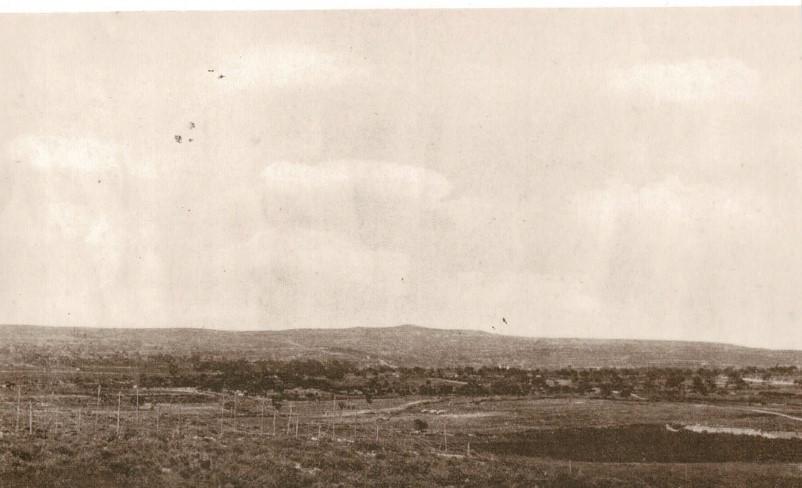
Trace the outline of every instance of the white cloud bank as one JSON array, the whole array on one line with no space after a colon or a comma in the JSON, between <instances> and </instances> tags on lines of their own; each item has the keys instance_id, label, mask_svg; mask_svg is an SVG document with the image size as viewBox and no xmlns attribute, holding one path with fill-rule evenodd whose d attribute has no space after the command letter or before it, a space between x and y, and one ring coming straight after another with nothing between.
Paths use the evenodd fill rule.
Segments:
<instances>
[{"instance_id":1,"label":"white cloud bank","mask_svg":"<svg viewBox=\"0 0 802 488\"><path fill-rule=\"evenodd\" d=\"M262 175L270 191L316 193L320 192L349 193L368 191L375 193L419 200L436 201L446 197L451 190L451 185L445 177L436 172L424 168L386 162L354 161L343 160L312 165L282 161L271 163L264 168Z\"/></svg>"},{"instance_id":2,"label":"white cloud bank","mask_svg":"<svg viewBox=\"0 0 802 488\"><path fill-rule=\"evenodd\" d=\"M33 166L41 170L60 169L71 169L83 171L111 169L116 166L122 153L116 146L88 137L42 136L27 135L19 138L12 142L10 152L15 159L28 162Z\"/></svg>"},{"instance_id":3,"label":"white cloud bank","mask_svg":"<svg viewBox=\"0 0 802 488\"><path fill-rule=\"evenodd\" d=\"M307 227L312 226L322 230L333 231L356 236L372 248L392 248L409 244L411 233L422 232L431 222L432 214L451 191L451 184L443 175L429 169L387 162L343 160L309 164L290 162L274 162L265 167L262 174L264 188L263 211L267 219L275 225Z\"/></svg>"},{"instance_id":4,"label":"white cloud bank","mask_svg":"<svg viewBox=\"0 0 802 488\"><path fill-rule=\"evenodd\" d=\"M287 45L275 45L248 51L220 67L220 74L226 77L226 82L220 85L243 89L255 88L260 86L285 87L300 85L332 85L364 78L367 74L367 68L343 56L332 54L305 46Z\"/></svg>"},{"instance_id":5,"label":"white cloud bank","mask_svg":"<svg viewBox=\"0 0 802 488\"><path fill-rule=\"evenodd\" d=\"M638 65L613 71L608 76L608 82L613 91L620 94L642 96L650 98L658 102L674 102L697 103L708 101L747 101L756 95L760 77L757 72L742 62L734 59L701 59L692 61L669 63L651 63Z\"/></svg>"},{"instance_id":6,"label":"white cloud bank","mask_svg":"<svg viewBox=\"0 0 802 488\"><path fill-rule=\"evenodd\" d=\"M106 172L123 168L134 177L152 178L156 175L155 166L144 161L134 161L130 156L130 150L116 142L92 136L80 135L43 135L29 134L14 139L6 146L6 152L11 159L27 164L34 169L44 173L51 171L76 171L82 173Z\"/></svg>"}]
</instances>

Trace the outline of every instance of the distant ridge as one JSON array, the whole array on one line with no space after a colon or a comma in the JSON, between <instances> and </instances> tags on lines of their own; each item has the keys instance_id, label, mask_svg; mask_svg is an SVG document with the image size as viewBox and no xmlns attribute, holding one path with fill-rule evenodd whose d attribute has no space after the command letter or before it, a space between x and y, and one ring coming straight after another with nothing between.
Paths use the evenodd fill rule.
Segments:
<instances>
[{"instance_id":1,"label":"distant ridge","mask_svg":"<svg viewBox=\"0 0 802 488\"><path fill-rule=\"evenodd\" d=\"M436 329L409 324L388 327L360 327L336 329L294 329L270 331L229 331L200 328L90 328L23 325L0 325L0 361L8 360L15 351L30 350L56 357L61 354L80 355L105 355L119 352L147 354L209 354L232 358L289 360L294 359L344 360L366 365L379 364L410 367L493 366L530 368L579 367L726 367L791 365L802 366L802 351L761 349L718 343L623 339L536 338L501 335L478 330Z\"/></svg>"}]
</instances>

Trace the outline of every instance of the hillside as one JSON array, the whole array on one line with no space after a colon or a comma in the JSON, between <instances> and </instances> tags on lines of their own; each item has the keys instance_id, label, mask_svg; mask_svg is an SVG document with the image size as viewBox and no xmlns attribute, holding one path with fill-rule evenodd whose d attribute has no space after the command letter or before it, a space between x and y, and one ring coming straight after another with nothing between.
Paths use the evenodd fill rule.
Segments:
<instances>
[{"instance_id":1,"label":"hillside","mask_svg":"<svg viewBox=\"0 0 802 488\"><path fill-rule=\"evenodd\" d=\"M802 351L786 351L751 348L715 343L637 340L567 339L548 339L508 336L476 331L433 329L407 325L384 328L302 329L276 331L223 331L203 329L107 329L50 327L19 325L0 325L0 361L8 362L13 354L26 351L51 357L105 355L119 353L148 355L204 353L236 358L285 360L295 358L340 359L366 364L433 367L497 365L530 368L576 367L707 366L747 366L802 365Z\"/></svg>"}]
</instances>

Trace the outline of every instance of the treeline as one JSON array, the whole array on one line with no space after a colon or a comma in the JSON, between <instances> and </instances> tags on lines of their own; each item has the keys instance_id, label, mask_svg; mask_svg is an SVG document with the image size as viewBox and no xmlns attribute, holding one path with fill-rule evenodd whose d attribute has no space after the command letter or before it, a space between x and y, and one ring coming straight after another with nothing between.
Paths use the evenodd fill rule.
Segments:
<instances>
[{"instance_id":1,"label":"treeline","mask_svg":"<svg viewBox=\"0 0 802 488\"><path fill-rule=\"evenodd\" d=\"M348 361L332 360L258 361L163 357L158 358L159 366L150 365L150 370L160 372L141 375L140 384L147 387L192 387L214 391L236 391L260 395L278 392L293 397L313 397L335 393L345 395L362 395L369 397L407 395L492 395L573 394L628 398L634 395L677 398L691 395L702 396L750 389L750 384L769 383L772 378L791 378L801 382L802 374L795 366L779 366L768 368L662 368L536 369L532 370L502 367L420 368L361 367Z\"/></svg>"},{"instance_id":2,"label":"treeline","mask_svg":"<svg viewBox=\"0 0 802 488\"><path fill-rule=\"evenodd\" d=\"M329 391L340 389L346 376L358 374L361 370L352 364L344 361L334 360L324 362L315 360L274 361L270 360L259 361L233 360L199 360L184 362L165 356L163 372L140 375L140 384L145 387L194 387L214 391L238 391L261 395L270 392L282 392L286 390L302 388Z\"/></svg>"},{"instance_id":3,"label":"treeline","mask_svg":"<svg viewBox=\"0 0 802 488\"><path fill-rule=\"evenodd\" d=\"M183 356L164 354L144 355L120 353L108 356L93 356L61 362L74 369L69 373L50 374L46 365L37 376L36 371L17 372L13 375L0 376L0 386L20 382L37 383L44 388L58 387L62 390L72 385L79 390L89 390L102 383L104 389L138 386L146 388L168 387L172 388L185 387L216 392L238 392L248 395L268 395L291 399L329 398L331 394L345 396L363 396L367 399L405 395L460 395L471 396L494 395L581 395L608 398L683 398L757 391L765 395L778 394L771 381L780 379L786 385L802 384L802 372L795 366L728 368L686 368L652 367L642 368L524 369L508 367L398 368L377 365L367 366L336 359L325 360L299 359L289 361L233 359L197 354Z\"/></svg>"}]
</instances>

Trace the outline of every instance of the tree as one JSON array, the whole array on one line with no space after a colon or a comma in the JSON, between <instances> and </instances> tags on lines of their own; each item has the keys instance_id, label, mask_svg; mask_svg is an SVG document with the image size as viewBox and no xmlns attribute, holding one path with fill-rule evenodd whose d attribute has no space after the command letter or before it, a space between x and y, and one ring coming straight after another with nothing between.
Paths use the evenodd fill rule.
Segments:
<instances>
[{"instance_id":1,"label":"tree","mask_svg":"<svg viewBox=\"0 0 802 488\"><path fill-rule=\"evenodd\" d=\"M746 387L746 383L743 379L740 373L736 371L728 372L728 380L727 385L732 387L736 389L742 389Z\"/></svg>"},{"instance_id":2,"label":"tree","mask_svg":"<svg viewBox=\"0 0 802 488\"><path fill-rule=\"evenodd\" d=\"M692 379L693 382L692 387L693 391L702 395L708 395L708 389L706 384L703 380L699 375L695 375Z\"/></svg>"},{"instance_id":3,"label":"tree","mask_svg":"<svg viewBox=\"0 0 802 488\"><path fill-rule=\"evenodd\" d=\"M678 371L671 371L666 379L666 387L671 390L677 390L681 389L685 379L682 373Z\"/></svg>"},{"instance_id":4,"label":"tree","mask_svg":"<svg viewBox=\"0 0 802 488\"><path fill-rule=\"evenodd\" d=\"M428 428L428 424L424 420L417 418L412 422L416 431L422 432L426 430Z\"/></svg>"},{"instance_id":5,"label":"tree","mask_svg":"<svg viewBox=\"0 0 802 488\"><path fill-rule=\"evenodd\" d=\"M176 359L170 358L169 357L169 361L167 365L169 375L174 378L177 377L180 370L178 365L175 360Z\"/></svg>"}]
</instances>

